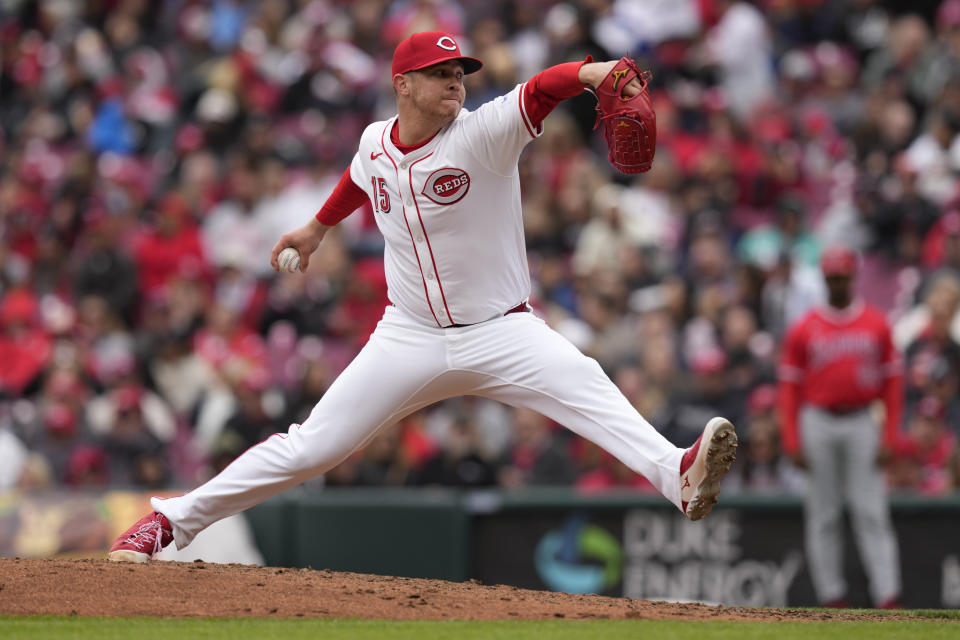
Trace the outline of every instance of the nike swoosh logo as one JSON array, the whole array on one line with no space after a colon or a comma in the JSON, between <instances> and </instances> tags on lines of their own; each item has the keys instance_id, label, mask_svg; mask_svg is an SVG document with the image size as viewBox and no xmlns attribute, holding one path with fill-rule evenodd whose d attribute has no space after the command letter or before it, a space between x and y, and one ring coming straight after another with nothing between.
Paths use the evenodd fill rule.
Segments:
<instances>
[{"instance_id":1,"label":"nike swoosh logo","mask_svg":"<svg viewBox=\"0 0 960 640\"><path fill-rule=\"evenodd\" d=\"M383 155L383 152L377 153L371 152L370 157L371 160L375 160L381 155Z\"/></svg>"}]
</instances>

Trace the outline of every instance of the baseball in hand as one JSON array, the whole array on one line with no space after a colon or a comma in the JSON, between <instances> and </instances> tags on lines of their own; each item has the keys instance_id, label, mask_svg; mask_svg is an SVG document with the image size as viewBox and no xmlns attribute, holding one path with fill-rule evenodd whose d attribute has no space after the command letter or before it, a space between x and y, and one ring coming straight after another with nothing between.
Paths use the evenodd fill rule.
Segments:
<instances>
[{"instance_id":1,"label":"baseball in hand","mask_svg":"<svg viewBox=\"0 0 960 640\"><path fill-rule=\"evenodd\" d=\"M281 271L291 273L299 271L300 265L300 258L299 253L294 247L286 247L278 254L278 264Z\"/></svg>"}]
</instances>

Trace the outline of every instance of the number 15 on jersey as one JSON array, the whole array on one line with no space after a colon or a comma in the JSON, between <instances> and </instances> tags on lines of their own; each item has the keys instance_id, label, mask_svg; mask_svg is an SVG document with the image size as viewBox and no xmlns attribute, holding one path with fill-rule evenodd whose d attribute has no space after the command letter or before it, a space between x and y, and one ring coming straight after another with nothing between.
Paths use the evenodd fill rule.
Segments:
<instances>
[{"instance_id":1,"label":"number 15 on jersey","mask_svg":"<svg viewBox=\"0 0 960 640\"><path fill-rule=\"evenodd\" d=\"M386 182L382 177L372 176L371 179L373 190L373 201L375 212L384 213L389 213L391 208L389 194L386 189Z\"/></svg>"}]
</instances>

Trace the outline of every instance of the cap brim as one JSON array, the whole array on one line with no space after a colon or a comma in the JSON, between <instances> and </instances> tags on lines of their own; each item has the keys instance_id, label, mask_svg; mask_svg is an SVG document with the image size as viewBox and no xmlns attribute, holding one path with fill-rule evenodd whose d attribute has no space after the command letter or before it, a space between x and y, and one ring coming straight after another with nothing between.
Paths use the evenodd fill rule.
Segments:
<instances>
[{"instance_id":1,"label":"cap brim","mask_svg":"<svg viewBox=\"0 0 960 640\"><path fill-rule=\"evenodd\" d=\"M481 69L483 64L480 60L472 57L462 56L441 56L426 63L399 73L406 73L410 71L414 71L421 70L440 63L452 60L457 60L463 65L465 74L471 74Z\"/></svg>"},{"instance_id":2,"label":"cap brim","mask_svg":"<svg viewBox=\"0 0 960 640\"><path fill-rule=\"evenodd\" d=\"M470 57L461 57L459 60L461 61L464 67L465 74L471 74L482 69L483 63L478 59Z\"/></svg>"}]
</instances>

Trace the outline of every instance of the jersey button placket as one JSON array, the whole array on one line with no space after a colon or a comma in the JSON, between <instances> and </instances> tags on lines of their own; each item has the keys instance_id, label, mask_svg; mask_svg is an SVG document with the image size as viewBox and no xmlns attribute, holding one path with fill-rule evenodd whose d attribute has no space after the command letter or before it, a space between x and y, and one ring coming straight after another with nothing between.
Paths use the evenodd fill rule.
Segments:
<instances>
[{"instance_id":1,"label":"jersey button placket","mask_svg":"<svg viewBox=\"0 0 960 640\"><path fill-rule=\"evenodd\" d=\"M404 213L411 229L415 230L413 234L417 247L417 254L427 290L428 301L438 321L443 324L451 323L445 311L442 296L428 251L424 243L425 238L413 198L415 197L408 173L401 171L411 164L407 159L398 163L401 170L399 174L401 191L404 205Z\"/></svg>"}]
</instances>

